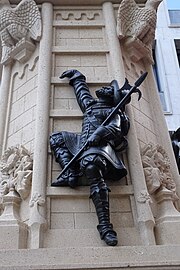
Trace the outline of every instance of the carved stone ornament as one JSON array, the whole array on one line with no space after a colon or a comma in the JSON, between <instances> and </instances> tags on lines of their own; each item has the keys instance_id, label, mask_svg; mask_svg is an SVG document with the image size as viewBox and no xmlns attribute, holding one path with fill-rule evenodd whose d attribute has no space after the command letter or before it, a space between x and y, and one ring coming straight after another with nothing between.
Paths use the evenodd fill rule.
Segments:
<instances>
[{"instance_id":1,"label":"carved stone ornament","mask_svg":"<svg viewBox=\"0 0 180 270\"><path fill-rule=\"evenodd\" d=\"M33 194L32 198L29 204L30 207L33 207L36 203L40 206L43 206L45 204L45 200L42 196L41 194L36 193L34 194Z\"/></svg>"},{"instance_id":2,"label":"carved stone ornament","mask_svg":"<svg viewBox=\"0 0 180 270\"><path fill-rule=\"evenodd\" d=\"M161 188L165 188L169 190L173 193L173 198L177 200L176 190L176 186L171 174L170 167L170 161L164 149L159 145L154 145L150 143L143 148L141 153L142 157L142 162L144 170L145 177L149 193L149 194L153 194L157 191L163 189Z\"/></svg>"},{"instance_id":3,"label":"carved stone ornament","mask_svg":"<svg viewBox=\"0 0 180 270\"><path fill-rule=\"evenodd\" d=\"M140 203L148 203L146 202L152 203L151 197L150 196L146 190L142 190L141 192L140 190L140 195L138 197L137 201Z\"/></svg>"},{"instance_id":4,"label":"carved stone ornament","mask_svg":"<svg viewBox=\"0 0 180 270\"><path fill-rule=\"evenodd\" d=\"M56 20L75 21L82 21L80 20L87 21L95 21L100 20L102 19L102 15L100 10L89 10L85 9L81 10L64 10L60 9L60 10L55 11L55 16Z\"/></svg>"},{"instance_id":5,"label":"carved stone ornament","mask_svg":"<svg viewBox=\"0 0 180 270\"><path fill-rule=\"evenodd\" d=\"M10 4L8 0L0 0L0 33L2 52L1 63L6 64L10 63L13 59L18 61L22 63L26 62L32 53L35 49L35 45L34 41L39 41L41 36L41 18L40 13L36 4L34 0L22 0L15 8L11 8Z\"/></svg>"},{"instance_id":6,"label":"carved stone ornament","mask_svg":"<svg viewBox=\"0 0 180 270\"><path fill-rule=\"evenodd\" d=\"M0 197L2 197L7 194L9 193L12 188L20 195L21 199L25 200L28 196L30 192L31 187L32 173L33 161L31 155L27 149L21 145L22 146L11 147L7 149L1 159L0 164Z\"/></svg>"},{"instance_id":7,"label":"carved stone ornament","mask_svg":"<svg viewBox=\"0 0 180 270\"><path fill-rule=\"evenodd\" d=\"M139 7L134 0L123 0L120 5L118 12L117 23L117 33L119 38L122 42L129 54L132 61L137 62L141 59L145 58L151 63L153 63L152 50L152 45L155 37L155 33L157 16L157 9L162 0L147 0L144 8Z\"/></svg>"}]
</instances>

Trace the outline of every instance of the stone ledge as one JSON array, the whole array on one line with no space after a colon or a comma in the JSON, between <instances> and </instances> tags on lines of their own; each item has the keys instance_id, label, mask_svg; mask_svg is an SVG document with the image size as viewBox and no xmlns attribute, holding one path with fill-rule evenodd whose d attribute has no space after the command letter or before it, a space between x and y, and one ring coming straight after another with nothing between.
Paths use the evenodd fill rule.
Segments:
<instances>
[{"instance_id":1,"label":"stone ledge","mask_svg":"<svg viewBox=\"0 0 180 270\"><path fill-rule=\"evenodd\" d=\"M65 187L59 187L61 188L53 187L47 187L47 196L52 197L59 197L59 195L62 199L62 196L67 196L73 197L71 196L80 197L88 197L89 195L89 186L84 186L86 187L77 187L76 189L72 189ZM127 186L123 186L119 185L121 186L111 186L111 197L116 196L122 196L133 195L133 186L131 185Z\"/></svg>"},{"instance_id":2,"label":"stone ledge","mask_svg":"<svg viewBox=\"0 0 180 270\"><path fill-rule=\"evenodd\" d=\"M107 53L110 51L106 48L102 48L93 46L88 48L87 50L87 47L83 47L77 46L78 47L73 46L73 49L69 47L61 46L53 46L52 48L52 52L58 54L70 54L74 53L81 54L102 54Z\"/></svg>"},{"instance_id":3,"label":"stone ledge","mask_svg":"<svg viewBox=\"0 0 180 270\"><path fill-rule=\"evenodd\" d=\"M71 22L71 25L69 19L68 21L58 20L54 20L53 22L53 26L58 28L59 26L59 28L63 26L64 27L71 28L80 27L78 26L82 27L86 27L95 28L103 27L106 25L102 22L90 21L91 22L87 21L88 22L84 21L76 21L74 22L73 20L73 25Z\"/></svg>"},{"instance_id":4,"label":"stone ledge","mask_svg":"<svg viewBox=\"0 0 180 270\"><path fill-rule=\"evenodd\" d=\"M54 269L58 270L65 269L114 269L133 270L137 269L146 270L160 270L158 269L167 270L180 269L180 245L175 246L156 246L116 247L111 247L77 248L49 249L19 250L1 250L0 253L1 270L26 270L31 269L36 270L45 269L49 270Z\"/></svg>"},{"instance_id":5,"label":"stone ledge","mask_svg":"<svg viewBox=\"0 0 180 270\"><path fill-rule=\"evenodd\" d=\"M50 110L50 117L55 118L72 118L70 119L74 118L72 119L77 118L82 119L83 115L81 111L79 110L72 110L54 109L55 110Z\"/></svg>"},{"instance_id":6,"label":"stone ledge","mask_svg":"<svg viewBox=\"0 0 180 270\"><path fill-rule=\"evenodd\" d=\"M96 80L97 81L89 80L88 79L87 84L92 86L93 85L109 85L111 80L113 79L111 78L110 77L108 81L108 78L104 78L104 80L98 80L100 81ZM67 80L60 80L59 77L51 77L51 82L52 84L61 85L69 85L69 81Z\"/></svg>"}]
</instances>

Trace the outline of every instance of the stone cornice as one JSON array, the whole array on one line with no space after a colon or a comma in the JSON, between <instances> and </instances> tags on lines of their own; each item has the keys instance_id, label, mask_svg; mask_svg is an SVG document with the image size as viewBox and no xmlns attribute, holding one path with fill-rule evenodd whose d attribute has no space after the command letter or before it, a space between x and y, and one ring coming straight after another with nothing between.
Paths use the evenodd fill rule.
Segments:
<instances>
[{"instance_id":1,"label":"stone cornice","mask_svg":"<svg viewBox=\"0 0 180 270\"><path fill-rule=\"evenodd\" d=\"M107 0L45 0L47 1L41 0L36 0L35 1L37 4L41 4L47 2L51 3L55 5L99 5L105 2L107 2ZM17 4L21 1L19 0L10 0L10 3L13 4ZM112 3L114 4L118 4L122 1L120 0L113 0ZM142 4L146 2L145 0L136 0L137 3Z\"/></svg>"}]
</instances>

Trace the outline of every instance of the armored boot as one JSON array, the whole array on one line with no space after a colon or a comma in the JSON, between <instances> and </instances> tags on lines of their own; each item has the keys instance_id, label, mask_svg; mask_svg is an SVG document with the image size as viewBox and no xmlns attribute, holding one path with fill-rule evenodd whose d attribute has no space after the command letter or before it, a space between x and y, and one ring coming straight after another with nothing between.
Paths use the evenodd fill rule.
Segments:
<instances>
[{"instance_id":1,"label":"armored boot","mask_svg":"<svg viewBox=\"0 0 180 270\"><path fill-rule=\"evenodd\" d=\"M62 176L58 177L56 181L52 182L51 186L70 186L71 188L75 188L78 184L78 173L76 173L75 166L73 166L67 170ZM62 169L68 164L72 157L67 148L62 146L55 149L53 149L56 160L60 165Z\"/></svg>"},{"instance_id":2,"label":"armored boot","mask_svg":"<svg viewBox=\"0 0 180 270\"><path fill-rule=\"evenodd\" d=\"M51 183L51 186L70 186L71 188L75 188L78 184L78 175L74 172L76 171L72 169L68 169L62 176L58 177L55 181Z\"/></svg>"},{"instance_id":3,"label":"armored boot","mask_svg":"<svg viewBox=\"0 0 180 270\"><path fill-rule=\"evenodd\" d=\"M116 246L118 242L116 233L113 229L113 225L110 223L109 204L109 194L108 196L109 191L107 187L106 186L101 188L100 188L98 192L97 189L93 192L91 193L91 197L96 209L96 211L98 218L99 224L97 227L98 230L100 234L101 239L104 240L107 245L112 246Z\"/></svg>"}]
</instances>

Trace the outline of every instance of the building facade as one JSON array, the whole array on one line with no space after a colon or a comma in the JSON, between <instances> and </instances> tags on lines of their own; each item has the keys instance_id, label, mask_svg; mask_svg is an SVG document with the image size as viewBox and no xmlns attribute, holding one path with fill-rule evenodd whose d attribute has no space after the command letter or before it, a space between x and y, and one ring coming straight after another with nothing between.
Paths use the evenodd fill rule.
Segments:
<instances>
[{"instance_id":1,"label":"building facade","mask_svg":"<svg viewBox=\"0 0 180 270\"><path fill-rule=\"evenodd\" d=\"M169 131L173 131L177 130L180 126L180 119L179 114L180 112L178 102L180 94L179 88L180 82L180 62L179 51L180 47L179 43L180 37L180 21L179 19L180 9L178 5L171 8L168 1L163 1L160 6L158 12L158 17L156 35L155 50L155 54L158 76L159 87L160 95L162 100L164 113Z\"/></svg>"},{"instance_id":2,"label":"building facade","mask_svg":"<svg viewBox=\"0 0 180 270\"><path fill-rule=\"evenodd\" d=\"M179 231L180 221L180 180L154 76L152 65L151 42L154 38L156 15L155 1L131 1L131 16L128 12L129 1L82 0L20 1L13 0L0 2L2 27L1 31L2 47L2 75L0 97L0 149L1 155L0 174L0 269L143 269L179 269L180 235ZM55 162L49 146L49 135L53 132L63 130L79 133L81 129L82 114L77 105L74 94L67 80L60 80L59 77L63 71L71 68L80 70L87 78L87 82L93 96L96 89L108 84L115 78L121 86L127 78L132 85L146 70L149 75L140 87L143 95L139 102L135 94L126 110L132 124L128 135L129 147L121 156L128 170L128 175L118 182L109 183L110 188L111 218L119 237L119 245L115 247L108 247L100 239L96 229L97 221L94 208L89 197L89 186L81 185L76 189L51 187L51 181L56 178L60 171L59 165ZM140 39L139 28L141 34L148 39Z\"/></svg>"}]
</instances>

